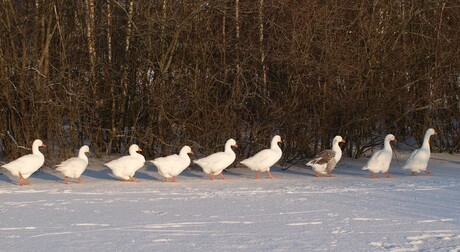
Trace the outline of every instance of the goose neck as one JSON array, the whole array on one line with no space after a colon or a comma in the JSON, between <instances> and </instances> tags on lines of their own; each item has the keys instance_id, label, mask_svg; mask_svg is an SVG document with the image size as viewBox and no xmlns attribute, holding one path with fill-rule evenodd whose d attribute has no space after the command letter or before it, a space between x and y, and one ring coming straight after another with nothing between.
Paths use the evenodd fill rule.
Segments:
<instances>
[{"instance_id":1,"label":"goose neck","mask_svg":"<svg viewBox=\"0 0 460 252\"><path fill-rule=\"evenodd\" d=\"M38 145L34 144L32 147L32 153L35 155L42 155L42 156L44 155L40 152L39 147Z\"/></svg>"},{"instance_id":2,"label":"goose neck","mask_svg":"<svg viewBox=\"0 0 460 252\"><path fill-rule=\"evenodd\" d=\"M386 138L388 139L385 139L384 145L384 149L386 150L390 150L391 151L392 150L390 142L390 139Z\"/></svg>"},{"instance_id":3,"label":"goose neck","mask_svg":"<svg viewBox=\"0 0 460 252\"><path fill-rule=\"evenodd\" d=\"M424 137L423 144L422 143L422 148L426 149L430 149L430 146L429 141L431 136L432 135L427 132Z\"/></svg>"}]
</instances>

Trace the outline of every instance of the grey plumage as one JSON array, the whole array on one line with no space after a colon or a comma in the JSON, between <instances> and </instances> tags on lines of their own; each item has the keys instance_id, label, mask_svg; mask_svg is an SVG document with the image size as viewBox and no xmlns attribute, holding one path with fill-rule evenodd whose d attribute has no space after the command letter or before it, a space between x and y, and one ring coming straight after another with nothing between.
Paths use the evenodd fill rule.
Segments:
<instances>
[{"instance_id":1,"label":"grey plumage","mask_svg":"<svg viewBox=\"0 0 460 252\"><path fill-rule=\"evenodd\" d=\"M335 167L337 163L337 162L333 157L327 164L326 170L328 174L332 173L332 171Z\"/></svg>"},{"instance_id":2,"label":"grey plumage","mask_svg":"<svg viewBox=\"0 0 460 252\"><path fill-rule=\"evenodd\" d=\"M320 165L328 163L333 159L334 159L336 152L332 150L328 149L329 150L324 150L315 156L309 163L312 164L318 164Z\"/></svg>"}]
</instances>

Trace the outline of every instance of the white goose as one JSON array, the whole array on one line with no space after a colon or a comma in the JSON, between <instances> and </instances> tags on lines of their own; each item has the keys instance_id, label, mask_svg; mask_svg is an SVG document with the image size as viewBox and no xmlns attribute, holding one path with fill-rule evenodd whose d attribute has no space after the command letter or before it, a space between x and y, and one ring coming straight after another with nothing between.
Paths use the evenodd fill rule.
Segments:
<instances>
[{"instance_id":1,"label":"white goose","mask_svg":"<svg viewBox=\"0 0 460 252\"><path fill-rule=\"evenodd\" d=\"M39 147L47 147L40 139L36 139L32 145L32 154L28 154L1 166L6 169L14 176L20 177L19 184L21 186L24 184L29 185L28 177L40 168L44 163L45 158L43 154L39 151Z\"/></svg>"},{"instance_id":2,"label":"white goose","mask_svg":"<svg viewBox=\"0 0 460 252\"><path fill-rule=\"evenodd\" d=\"M319 177L327 174L329 177L333 177L332 171L341 158L342 154L342 151L338 143L345 143L345 140L340 136L335 136L332 145L332 149L328 149L324 150L317 155L310 161L305 165L313 167L312 168L315 173L315 177Z\"/></svg>"},{"instance_id":3,"label":"white goose","mask_svg":"<svg viewBox=\"0 0 460 252\"><path fill-rule=\"evenodd\" d=\"M131 181L132 182L137 182L137 180L133 177L136 171L144 166L145 160L144 156L136 152L142 151L142 150L138 145L134 144L130 146L129 151L130 155L121 157L117 159L111 161L105 164L105 165L111 169L114 175L120 179L125 182Z\"/></svg>"},{"instance_id":4,"label":"white goose","mask_svg":"<svg viewBox=\"0 0 460 252\"><path fill-rule=\"evenodd\" d=\"M429 141L431 136L433 135L437 135L437 133L434 129L430 128L426 131L424 138L423 143L421 148L414 151L413 151L411 155L402 168L404 169L411 170L413 176L414 176L418 175L415 173L418 173L422 171L426 173L427 174L432 174L432 172L428 171L427 170L428 162L430 158L430 145Z\"/></svg>"},{"instance_id":5,"label":"white goose","mask_svg":"<svg viewBox=\"0 0 460 252\"><path fill-rule=\"evenodd\" d=\"M210 179L213 180L215 175L220 175L223 180L224 176L222 175L222 171L226 168L233 163L236 158L236 153L232 150L232 146L239 147L234 139L227 140L225 145L224 152L219 152L215 153L203 158L192 161L202 167L203 171L207 174L210 174Z\"/></svg>"},{"instance_id":6,"label":"white goose","mask_svg":"<svg viewBox=\"0 0 460 252\"><path fill-rule=\"evenodd\" d=\"M267 172L270 179L274 178L273 177L270 172L270 167L276 163L280 159L282 155L282 151L278 144L280 142L282 142L280 135L275 135L272 139L270 149L265 149L259 152L253 156L242 161L240 163L246 166L252 170L257 172L256 179L259 179L261 172Z\"/></svg>"},{"instance_id":7,"label":"white goose","mask_svg":"<svg viewBox=\"0 0 460 252\"><path fill-rule=\"evenodd\" d=\"M176 178L183 170L189 166L191 162L190 158L187 154L194 154L189 146L185 146L180 150L179 155L175 154L164 157L159 157L149 162L153 163L158 169L158 173L164 177L164 182L167 182L169 178L172 178L172 182L176 182Z\"/></svg>"},{"instance_id":8,"label":"white goose","mask_svg":"<svg viewBox=\"0 0 460 252\"><path fill-rule=\"evenodd\" d=\"M392 177L388 171L389 169L392 158L392 149L389 141L393 141L397 142L396 137L392 134L388 134L385 138L384 143L384 147L383 149L376 152L375 152L368 162L367 165L362 168L362 170L369 170L371 173L371 178L377 178L375 174L381 172L381 173L385 173L388 178Z\"/></svg>"},{"instance_id":9,"label":"white goose","mask_svg":"<svg viewBox=\"0 0 460 252\"><path fill-rule=\"evenodd\" d=\"M90 153L89 146L85 145L80 148L78 155L78 157L74 157L66 160L67 161L64 161L58 165L56 170L61 172L65 177L65 180L66 184L69 184L69 177L72 178L77 179L77 183L81 183L80 177L86 168L88 164L88 159L85 153Z\"/></svg>"}]
</instances>

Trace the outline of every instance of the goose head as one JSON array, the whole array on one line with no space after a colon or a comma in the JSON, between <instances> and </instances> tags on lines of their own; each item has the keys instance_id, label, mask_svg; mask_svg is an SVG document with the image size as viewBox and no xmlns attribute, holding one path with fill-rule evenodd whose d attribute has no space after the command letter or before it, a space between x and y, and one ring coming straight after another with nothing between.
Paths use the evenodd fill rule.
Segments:
<instances>
[{"instance_id":1,"label":"goose head","mask_svg":"<svg viewBox=\"0 0 460 252\"><path fill-rule=\"evenodd\" d=\"M187 146L182 147L182 149L180 151L179 155L182 156L188 156L188 154L194 155L193 154L195 153L193 153L191 148L190 147L186 145Z\"/></svg>"},{"instance_id":2,"label":"goose head","mask_svg":"<svg viewBox=\"0 0 460 252\"><path fill-rule=\"evenodd\" d=\"M385 138L385 142L389 142L392 141L397 142L397 138L392 134L388 134Z\"/></svg>"},{"instance_id":3,"label":"goose head","mask_svg":"<svg viewBox=\"0 0 460 252\"><path fill-rule=\"evenodd\" d=\"M90 151L89 146L85 145L81 147L80 150L81 151L84 153L90 153Z\"/></svg>"},{"instance_id":4,"label":"goose head","mask_svg":"<svg viewBox=\"0 0 460 252\"><path fill-rule=\"evenodd\" d=\"M84 145L80 148L79 152L79 156L84 155L86 154L84 153L90 153L90 151L89 146L85 145Z\"/></svg>"},{"instance_id":5,"label":"goose head","mask_svg":"<svg viewBox=\"0 0 460 252\"><path fill-rule=\"evenodd\" d=\"M226 143L226 146L238 148L238 146L235 140L231 138L232 139L228 139Z\"/></svg>"},{"instance_id":6,"label":"goose head","mask_svg":"<svg viewBox=\"0 0 460 252\"><path fill-rule=\"evenodd\" d=\"M280 145L279 147L278 143L282 143L282 140L280 136L279 135L275 135L272 139L270 147L270 149L274 149L278 150L279 149L280 151Z\"/></svg>"},{"instance_id":7,"label":"goose head","mask_svg":"<svg viewBox=\"0 0 460 252\"><path fill-rule=\"evenodd\" d=\"M46 146L43 142L42 140L38 139L36 139L33 143L32 148L36 148L43 147L45 148Z\"/></svg>"},{"instance_id":8,"label":"goose head","mask_svg":"<svg viewBox=\"0 0 460 252\"><path fill-rule=\"evenodd\" d=\"M281 136L277 135L275 135L272 140L272 142L276 143L280 143L283 142L281 138Z\"/></svg>"},{"instance_id":9,"label":"goose head","mask_svg":"<svg viewBox=\"0 0 460 252\"><path fill-rule=\"evenodd\" d=\"M431 136L432 135L437 135L437 133L433 128L429 128L426 133L426 134Z\"/></svg>"},{"instance_id":10,"label":"goose head","mask_svg":"<svg viewBox=\"0 0 460 252\"><path fill-rule=\"evenodd\" d=\"M345 143L346 141L340 136L338 135L334 137L333 142L333 143L337 143L335 142L340 143Z\"/></svg>"},{"instance_id":11,"label":"goose head","mask_svg":"<svg viewBox=\"0 0 460 252\"><path fill-rule=\"evenodd\" d=\"M134 144L132 144L129 149L129 153L130 155L134 155L138 153L136 152L141 152L142 150L138 145Z\"/></svg>"}]
</instances>

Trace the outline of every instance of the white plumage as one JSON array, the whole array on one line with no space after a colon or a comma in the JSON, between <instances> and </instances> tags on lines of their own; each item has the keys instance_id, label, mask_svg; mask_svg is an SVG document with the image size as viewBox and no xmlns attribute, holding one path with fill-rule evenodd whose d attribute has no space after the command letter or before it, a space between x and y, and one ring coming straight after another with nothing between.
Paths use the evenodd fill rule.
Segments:
<instances>
[{"instance_id":1,"label":"white plumage","mask_svg":"<svg viewBox=\"0 0 460 252\"><path fill-rule=\"evenodd\" d=\"M282 151L278 144L280 142L282 142L280 135L275 135L272 139L270 149L265 149L259 152L253 156L242 161L240 163L246 166L252 170L257 172L256 179L260 178L260 172L267 172L270 178L274 178L273 177L270 172L270 167L274 165L282 156Z\"/></svg>"},{"instance_id":2,"label":"white plumage","mask_svg":"<svg viewBox=\"0 0 460 252\"><path fill-rule=\"evenodd\" d=\"M223 180L224 176L222 175L222 171L233 163L236 158L236 153L232 150L232 146L238 147L236 141L233 139L228 139L225 145L224 152L218 152L197 160L192 161L201 167L206 174L210 174L210 179L213 180L215 175L220 175Z\"/></svg>"},{"instance_id":3,"label":"white plumage","mask_svg":"<svg viewBox=\"0 0 460 252\"><path fill-rule=\"evenodd\" d=\"M333 176L332 171L341 158L342 154L342 151L338 143L345 143L345 140L340 136L335 136L332 145L332 149L324 150L317 155L305 165L311 166L315 172L315 176L319 177L323 175Z\"/></svg>"},{"instance_id":4,"label":"white plumage","mask_svg":"<svg viewBox=\"0 0 460 252\"><path fill-rule=\"evenodd\" d=\"M167 182L169 178L172 178L172 182L176 182L176 178L183 170L189 166L191 162L190 158L187 154L194 154L189 146L185 146L180 150L179 155L175 154L164 157L160 157L155 159L151 161L158 169L159 174L164 177L164 181Z\"/></svg>"},{"instance_id":5,"label":"white plumage","mask_svg":"<svg viewBox=\"0 0 460 252\"><path fill-rule=\"evenodd\" d=\"M129 181L133 182L138 181L133 177L136 171L144 166L145 160L144 156L136 152L143 151L138 145L134 144L130 146L129 151L130 155L121 157L117 159L111 161L105 164L105 165L111 169L113 174L117 177L126 182Z\"/></svg>"},{"instance_id":6,"label":"white plumage","mask_svg":"<svg viewBox=\"0 0 460 252\"><path fill-rule=\"evenodd\" d=\"M90 152L89 148L86 144L80 148L78 155L78 157L74 157L66 160L67 161L64 161L58 165L56 170L61 172L65 177L65 180L68 185L69 182L68 177L76 179L78 183L81 183L80 177L81 175L87 167L88 163L88 159L85 153Z\"/></svg>"},{"instance_id":7,"label":"white plumage","mask_svg":"<svg viewBox=\"0 0 460 252\"><path fill-rule=\"evenodd\" d=\"M25 185L29 185L28 177L40 168L44 163L45 158L43 154L39 151L39 147L46 147L40 139L36 139L32 145L32 154L28 154L1 166L6 169L14 176L20 177L19 185L22 186L25 180Z\"/></svg>"},{"instance_id":8,"label":"white plumage","mask_svg":"<svg viewBox=\"0 0 460 252\"><path fill-rule=\"evenodd\" d=\"M429 141L431 136L437 134L435 130L431 128L429 128L426 132L424 138L423 143L421 148L414 151L413 151L411 155L402 168L405 169L410 170L412 171L412 175L415 176L417 172L418 173L423 171L427 174L433 174L429 171L427 171L428 162L430 158L431 151L430 150L430 145Z\"/></svg>"},{"instance_id":9,"label":"white plumage","mask_svg":"<svg viewBox=\"0 0 460 252\"><path fill-rule=\"evenodd\" d=\"M383 149L376 152L374 154L368 162L367 165L362 168L362 170L369 170L371 173L371 178L376 178L375 173L386 173L387 178L391 178L391 176L389 172L388 172L392 158L392 149L390 143L390 141L397 141L394 135L392 134L388 134L385 138L384 143L384 147Z\"/></svg>"}]
</instances>

